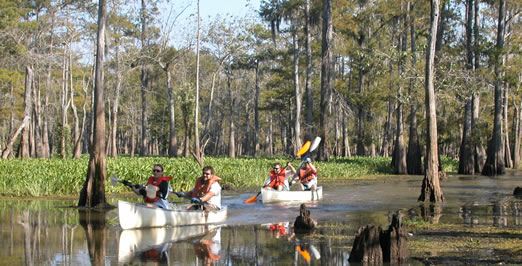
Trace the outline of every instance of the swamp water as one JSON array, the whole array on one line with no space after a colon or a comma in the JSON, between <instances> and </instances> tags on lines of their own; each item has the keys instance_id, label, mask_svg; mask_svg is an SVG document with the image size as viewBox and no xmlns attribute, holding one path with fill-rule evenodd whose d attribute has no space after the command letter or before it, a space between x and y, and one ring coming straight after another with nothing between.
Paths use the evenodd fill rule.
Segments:
<instances>
[{"instance_id":1,"label":"swamp water","mask_svg":"<svg viewBox=\"0 0 522 266\"><path fill-rule=\"evenodd\" d=\"M105 213L87 213L66 206L76 205L76 200L0 200L0 265L140 265L144 264L181 265L348 265L348 259L357 228L371 223L387 228L391 214L399 210L404 216L403 220L456 224L466 227L487 225L508 230L522 230L522 201L512 197L514 187L522 185L522 173L513 171L501 177L463 176L452 175L440 183L446 200L436 211L416 202L422 182L422 177L388 177L371 181L322 182L324 193L322 201L306 203L313 219L318 220L318 228L312 235L302 236L292 234L292 224L299 212L300 203L272 204L243 204L246 199L252 196L257 192L244 192L224 191L223 204L228 206L228 219L224 225L195 226L132 230L120 230L115 209ZM411 258L407 264L422 265L421 261ZM108 194L110 204L116 205L117 199ZM522 263L522 258L514 258L515 262ZM169 200L179 201L174 195Z\"/></svg>"}]
</instances>

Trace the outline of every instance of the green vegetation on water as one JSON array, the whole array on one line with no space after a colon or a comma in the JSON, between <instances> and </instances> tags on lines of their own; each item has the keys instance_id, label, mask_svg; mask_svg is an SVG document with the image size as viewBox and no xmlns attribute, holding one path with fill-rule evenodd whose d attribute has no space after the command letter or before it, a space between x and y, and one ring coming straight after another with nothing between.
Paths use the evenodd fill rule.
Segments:
<instances>
[{"instance_id":1,"label":"green vegetation on water","mask_svg":"<svg viewBox=\"0 0 522 266\"><path fill-rule=\"evenodd\" d=\"M0 196L43 196L78 195L85 181L89 157L85 155L80 159L14 159L0 160ZM199 165L192 158L144 157L131 157L121 156L117 158L107 158L107 173L106 192L128 192L128 188L121 185L111 186L110 178L112 174L134 183L145 183L148 176L152 176L152 168L154 164L162 164L166 175L173 176L172 186L175 191L190 189L201 172ZM261 186L266 179L273 163L278 162L285 164L290 157L278 156L260 158L246 157L233 158L223 157L205 157L205 164L213 166L217 175L223 178L222 184L228 184L236 188ZM358 179L391 174L392 170L390 166L391 158L379 157L336 157L327 162L313 162L318 166L320 180ZM443 158L444 171L452 171L456 164L453 160ZM301 162L296 159L292 164L297 168Z\"/></svg>"}]
</instances>

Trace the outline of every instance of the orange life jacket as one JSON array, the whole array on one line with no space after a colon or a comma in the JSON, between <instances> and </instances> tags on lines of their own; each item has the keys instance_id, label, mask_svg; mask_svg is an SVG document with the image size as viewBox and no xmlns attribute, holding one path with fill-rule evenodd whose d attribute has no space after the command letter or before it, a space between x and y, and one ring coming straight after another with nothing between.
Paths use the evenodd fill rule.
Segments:
<instances>
[{"instance_id":1,"label":"orange life jacket","mask_svg":"<svg viewBox=\"0 0 522 266\"><path fill-rule=\"evenodd\" d=\"M277 173L273 170L270 171L270 181L269 186L275 189L277 189L278 186L283 186L285 185L284 182L286 178L286 169L284 168L283 167L280 171L280 173Z\"/></svg>"},{"instance_id":2,"label":"orange life jacket","mask_svg":"<svg viewBox=\"0 0 522 266\"><path fill-rule=\"evenodd\" d=\"M153 185L158 186L164 181L168 182L169 181L173 178L170 176L163 176L157 179L156 180L154 176L150 176L148 180L146 185ZM152 198L147 197L147 195L144 196L144 201L147 202L151 203L155 202L159 200L159 195L160 191L157 191L156 193L156 197L151 199Z\"/></svg>"},{"instance_id":3,"label":"orange life jacket","mask_svg":"<svg viewBox=\"0 0 522 266\"><path fill-rule=\"evenodd\" d=\"M212 175L208 182L203 184L204 176L200 176L196 181L195 187L194 188L192 192L192 197L201 197L203 196L210 191L212 184L217 182L221 180L219 177Z\"/></svg>"},{"instance_id":4,"label":"orange life jacket","mask_svg":"<svg viewBox=\"0 0 522 266\"><path fill-rule=\"evenodd\" d=\"M302 167L299 171L299 172L298 176L301 182L302 183L306 183L315 178L317 174L317 170L314 171L312 168L302 169Z\"/></svg>"},{"instance_id":5,"label":"orange life jacket","mask_svg":"<svg viewBox=\"0 0 522 266\"><path fill-rule=\"evenodd\" d=\"M275 224L271 224L270 227L270 231L273 232L279 231L283 236L286 235L286 230L284 226L283 225Z\"/></svg>"}]
</instances>

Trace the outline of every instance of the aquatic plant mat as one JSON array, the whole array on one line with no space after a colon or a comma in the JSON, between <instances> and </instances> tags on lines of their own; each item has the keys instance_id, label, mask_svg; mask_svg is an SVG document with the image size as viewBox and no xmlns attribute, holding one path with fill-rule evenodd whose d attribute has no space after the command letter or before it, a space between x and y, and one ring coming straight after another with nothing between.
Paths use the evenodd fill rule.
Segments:
<instances>
[{"instance_id":1,"label":"aquatic plant mat","mask_svg":"<svg viewBox=\"0 0 522 266\"><path fill-rule=\"evenodd\" d=\"M410 231L413 235L409 237L408 246L410 254L410 258L421 261L426 264L522 264L522 228L500 228L484 225L479 225L471 227L467 225L443 224L425 224L423 225L409 225Z\"/></svg>"}]
</instances>

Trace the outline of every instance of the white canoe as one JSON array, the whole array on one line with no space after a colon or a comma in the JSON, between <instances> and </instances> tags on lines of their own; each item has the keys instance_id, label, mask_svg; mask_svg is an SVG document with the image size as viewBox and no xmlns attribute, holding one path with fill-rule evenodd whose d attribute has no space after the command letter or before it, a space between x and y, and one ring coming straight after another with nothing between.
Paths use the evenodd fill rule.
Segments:
<instances>
[{"instance_id":1,"label":"white canoe","mask_svg":"<svg viewBox=\"0 0 522 266\"><path fill-rule=\"evenodd\" d=\"M225 221L227 216L227 207L224 205L222 209L215 212L199 210L185 210L184 208L169 210L153 207L149 207L143 204L118 200L118 215L121 228L124 229L143 228L150 227L175 226L190 225L207 224L220 223Z\"/></svg>"},{"instance_id":2,"label":"white canoe","mask_svg":"<svg viewBox=\"0 0 522 266\"><path fill-rule=\"evenodd\" d=\"M318 186L316 191L277 191L277 190L261 188L262 202L265 203L279 202L290 201L310 201L322 199L323 195L322 186Z\"/></svg>"},{"instance_id":3,"label":"white canoe","mask_svg":"<svg viewBox=\"0 0 522 266\"><path fill-rule=\"evenodd\" d=\"M164 244L184 240L203 235L209 231L208 225L192 225L192 226L170 227L172 226L165 227L145 228L141 229L123 230L120 234L118 254L118 262L122 263L129 262L136 254L155 248L157 248Z\"/></svg>"}]
</instances>

